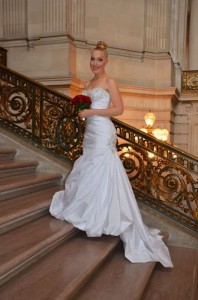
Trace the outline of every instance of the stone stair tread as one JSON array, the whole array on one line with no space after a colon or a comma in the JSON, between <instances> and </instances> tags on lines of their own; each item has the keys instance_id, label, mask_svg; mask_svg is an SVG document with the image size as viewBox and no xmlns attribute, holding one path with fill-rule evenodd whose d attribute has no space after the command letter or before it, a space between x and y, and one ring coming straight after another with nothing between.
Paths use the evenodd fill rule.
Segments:
<instances>
[{"instance_id":1,"label":"stone stair tread","mask_svg":"<svg viewBox=\"0 0 198 300\"><path fill-rule=\"evenodd\" d=\"M57 191L62 189L63 187L59 186L55 186L55 187L48 188L30 193L20 196L9 199L5 201L1 201L0 204L0 224L1 224L19 216L24 215L22 214L27 213L33 209L38 209L42 208L42 207L50 204L53 194Z\"/></svg>"},{"instance_id":2,"label":"stone stair tread","mask_svg":"<svg viewBox=\"0 0 198 300\"><path fill-rule=\"evenodd\" d=\"M74 299L77 300L100 300L98 299L107 300L111 299L116 300L128 300L132 299L135 300L140 299L155 266L156 262L144 263L132 263L125 258L123 248L119 248L110 258L105 264L92 278L79 292Z\"/></svg>"},{"instance_id":3,"label":"stone stair tread","mask_svg":"<svg viewBox=\"0 0 198 300\"><path fill-rule=\"evenodd\" d=\"M16 149L12 148L4 147L3 145L3 148L0 144L0 161L5 160L3 159L12 160L14 156L15 156L17 152Z\"/></svg>"},{"instance_id":4,"label":"stone stair tread","mask_svg":"<svg viewBox=\"0 0 198 300\"><path fill-rule=\"evenodd\" d=\"M58 184L58 182L62 177L62 175L58 173L48 173L36 172L38 173L34 173L20 174L20 176L11 176L3 178L0 178L0 200L4 200L13 197L21 195L36 189L41 188L45 185L45 186L50 184L51 186L57 184Z\"/></svg>"},{"instance_id":5,"label":"stone stair tread","mask_svg":"<svg viewBox=\"0 0 198 300\"><path fill-rule=\"evenodd\" d=\"M3 148L1 144L0 146L0 155L3 154L7 154L12 153L16 154L16 152L17 152L15 148L8 147L4 147L3 145Z\"/></svg>"},{"instance_id":6,"label":"stone stair tread","mask_svg":"<svg viewBox=\"0 0 198 300\"><path fill-rule=\"evenodd\" d=\"M148 283L144 293L141 299L144 300L148 300L159 299L164 300L168 299L181 300L188 300L186 299L197 300L198 298L198 249L187 248L174 246L169 246L170 253L173 263L174 267L170 269L169 268L165 269L159 264L157 264L155 270L152 275Z\"/></svg>"},{"instance_id":7,"label":"stone stair tread","mask_svg":"<svg viewBox=\"0 0 198 300\"><path fill-rule=\"evenodd\" d=\"M0 254L0 280L5 281L5 277L11 276L10 274L15 274L31 263L36 260L48 251L53 248L57 241L61 241L61 242L69 237L78 231L71 224L58 220L48 215L39 218L28 223L11 231L1 235L0 240L1 249Z\"/></svg>"},{"instance_id":8,"label":"stone stair tread","mask_svg":"<svg viewBox=\"0 0 198 300\"><path fill-rule=\"evenodd\" d=\"M10 161L5 160L4 161L0 161L0 171L8 170L18 168L31 167L35 167L33 166L37 167L39 163L37 162L39 161L24 161L16 160L18 161L12 160L8 160Z\"/></svg>"},{"instance_id":9,"label":"stone stair tread","mask_svg":"<svg viewBox=\"0 0 198 300\"><path fill-rule=\"evenodd\" d=\"M61 186L56 186L29 193L21 196L15 197L14 197L5 201L0 201L0 228L5 228L5 226L7 226L12 223L16 223L18 219L27 218L28 218L28 215L38 211L45 208L48 208L51 202L52 197L54 193L64 188Z\"/></svg>"},{"instance_id":10,"label":"stone stair tread","mask_svg":"<svg viewBox=\"0 0 198 300\"><path fill-rule=\"evenodd\" d=\"M61 178L61 175L57 173L53 173L37 172L38 173L28 174L23 174L20 176L11 176L8 178L0 178L0 192L2 192L8 189L15 189L16 187L20 188L27 185L32 184L34 181L35 183L38 182L48 180L52 180L56 178L59 179Z\"/></svg>"},{"instance_id":11,"label":"stone stair tread","mask_svg":"<svg viewBox=\"0 0 198 300\"><path fill-rule=\"evenodd\" d=\"M3 160L5 161L0 161L0 177L13 176L18 176L22 174L25 174L35 172L36 169L39 163L36 161L18 161L12 160L8 161Z\"/></svg>"},{"instance_id":12,"label":"stone stair tread","mask_svg":"<svg viewBox=\"0 0 198 300\"><path fill-rule=\"evenodd\" d=\"M72 299L73 294L90 278L108 257L121 241L118 237L107 236L103 236L99 238L87 238L84 232L80 232L79 234L64 243L37 262L16 276L0 287L0 293L2 298L8 300L14 299L17 300L31 300L40 299L38 300Z\"/></svg>"}]
</instances>

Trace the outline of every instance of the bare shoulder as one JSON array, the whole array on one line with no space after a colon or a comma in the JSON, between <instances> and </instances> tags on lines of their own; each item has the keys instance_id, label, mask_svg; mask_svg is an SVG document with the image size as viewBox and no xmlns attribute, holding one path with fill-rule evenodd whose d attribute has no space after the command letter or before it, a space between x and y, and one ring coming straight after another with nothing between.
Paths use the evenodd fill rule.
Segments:
<instances>
[{"instance_id":1,"label":"bare shoulder","mask_svg":"<svg viewBox=\"0 0 198 300\"><path fill-rule=\"evenodd\" d=\"M116 80L112 77L108 77L107 79L107 83L109 86L113 86L117 85L117 84Z\"/></svg>"},{"instance_id":2,"label":"bare shoulder","mask_svg":"<svg viewBox=\"0 0 198 300\"><path fill-rule=\"evenodd\" d=\"M116 92L114 91L118 92L118 85L115 79L116 78L110 77L108 77L107 82L107 84L109 92L113 91Z\"/></svg>"}]
</instances>

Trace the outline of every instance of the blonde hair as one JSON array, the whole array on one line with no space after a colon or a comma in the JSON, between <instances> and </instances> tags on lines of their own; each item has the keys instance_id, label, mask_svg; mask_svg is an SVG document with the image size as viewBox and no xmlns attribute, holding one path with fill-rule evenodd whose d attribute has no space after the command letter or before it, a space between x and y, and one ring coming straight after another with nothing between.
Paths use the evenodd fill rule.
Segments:
<instances>
[{"instance_id":1,"label":"blonde hair","mask_svg":"<svg viewBox=\"0 0 198 300\"><path fill-rule=\"evenodd\" d=\"M105 52L106 56L108 56L107 50L107 46L108 47L106 42L100 41L98 41L94 49L92 50L100 50Z\"/></svg>"}]
</instances>

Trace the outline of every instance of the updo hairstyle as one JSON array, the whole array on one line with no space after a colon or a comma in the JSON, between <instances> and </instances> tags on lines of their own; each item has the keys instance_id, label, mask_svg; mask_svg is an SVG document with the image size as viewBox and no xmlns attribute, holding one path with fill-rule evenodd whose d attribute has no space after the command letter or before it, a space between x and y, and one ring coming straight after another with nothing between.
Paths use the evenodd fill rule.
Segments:
<instances>
[{"instance_id":1,"label":"updo hairstyle","mask_svg":"<svg viewBox=\"0 0 198 300\"><path fill-rule=\"evenodd\" d=\"M108 56L107 49L107 43L106 43L102 41L98 41L95 48L92 50L100 50L105 52L106 56Z\"/></svg>"}]
</instances>

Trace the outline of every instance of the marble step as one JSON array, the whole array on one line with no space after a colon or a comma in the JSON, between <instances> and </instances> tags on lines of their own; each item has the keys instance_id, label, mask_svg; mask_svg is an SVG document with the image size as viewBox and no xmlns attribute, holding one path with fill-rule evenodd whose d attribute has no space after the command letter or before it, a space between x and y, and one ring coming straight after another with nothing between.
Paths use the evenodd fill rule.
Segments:
<instances>
[{"instance_id":1,"label":"marble step","mask_svg":"<svg viewBox=\"0 0 198 300\"><path fill-rule=\"evenodd\" d=\"M10 175L14 176L28 173L35 172L36 169L39 163L36 161L21 161L9 160L11 161L3 160L5 161L0 161L0 178L3 177L10 176Z\"/></svg>"},{"instance_id":2,"label":"marble step","mask_svg":"<svg viewBox=\"0 0 198 300\"><path fill-rule=\"evenodd\" d=\"M198 249L186 248L183 247L169 246L169 249L171 257L172 258L174 267L171 269L165 269L159 264L157 264L155 269L151 276L141 300L151 300L155 299L166 300L168 299L173 300L198 300Z\"/></svg>"},{"instance_id":3,"label":"marble step","mask_svg":"<svg viewBox=\"0 0 198 300\"><path fill-rule=\"evenodd\" d=\"M57 186L44 189L36 191L20 196L11 198L4 201L0 201L0 234L4 233L10 230L41 216L41 215L48 214L50 202L54 193L64 188L58 185Z\"/></svg>"},{"instance_id":4,"label":"marble step","mask_svg":"<svg viewBox=\"0 0 198 300\"><path fill-rule=\"evenodd\" d=\"M36 172L38 173L27 174L23 174L19 176L11 176L3 178L0 178L0 201L12 198L33 192L33 191L38 190L45 188L50 187L57 185L60 180L62 176L60 174L56 173L42 173Z\"/></svg>"},{"instance_id":5,"label":"marble step","mask_svg":"<svg viewBox=\"0 0 198 300\"><path fill-rule=\"evenodd\" d=\"M107 260L112 253L120 243L119 237L103 236L99 238L87 238L85 232L79 232L79 234L64 243L22 272L0 287L0 294L2 299L11 300L33 300L37 299L42 300L61 300L72 299L75 294L97 271Z\"/></svg>"},{"instance_id":6,"label":"marble step","mask_svg":"<svg viewBox=\"0 0 198 300\"><path fill-rule=\"evenodd\" d=\"M16 149L12 148L7 148L1 145L0 148L0 161L8 160L13 159L17 152Z\"/></svg>"},{"instance_id":7,"label":"marble step","mask_svg":"<svg viewBox=\"0 0 198 300\"><path fill-rule=\"evenodd\" d=\"M92 300L90 299L99 300L107 300L111 299L116 300L132 300L130 299L136 300L140 299L143 293L151 275L156 264L155 262L145 263L132 263L124 258L124 252L123 247L116 250L107 262L105 264L78 293L74 298L76 300Z\"/></svg>"},{"instance_id":8,"label":"marble step","mask_svg":"<svg viewBox=\"0 0 198 300\"><path fill-rule=\"evenodd\" d=\"M48 215L39 218L10 231L5 233L0 236L0 285L4 283L11 278L17 274L42 257L65 241L78 232L71 224L58 220ZM51 262L52 266L54 263L52 260ZM64 256L61 257L64 259Z\"/></svg>"}]
</instances>

